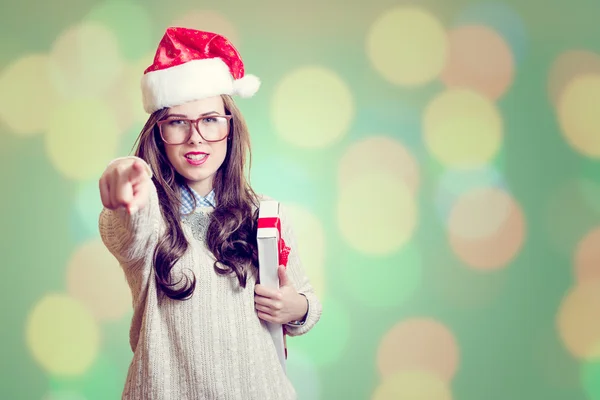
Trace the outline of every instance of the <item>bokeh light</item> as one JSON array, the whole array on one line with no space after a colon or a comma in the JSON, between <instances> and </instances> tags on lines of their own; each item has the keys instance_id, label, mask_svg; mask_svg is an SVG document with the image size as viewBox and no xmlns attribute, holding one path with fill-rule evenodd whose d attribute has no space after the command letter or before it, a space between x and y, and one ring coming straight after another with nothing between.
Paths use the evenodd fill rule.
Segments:
<instances>
[{"instance_id":1,"label":"bokeh light","mask_svg":"<svg viewBox=\"0 0 600 400\"><path fill-rule=\"evenodd\" d=\"M592 230L584 236L577 246L575 253L574 267L575 269L574 273L577 283L596 282L600 282L600 226Z\"/></svg>"},{"instance_id":2,"label":"bokeh light","mask_svg":"<svg viewBox=\"0 0 600 400\"><path fill-rule=\"evenodd\" d=\"M449 220L449 241L454 252L462 261L473 268L487 270L505 267L519 252L524 244L526 233L526 225L523 212L519 204L507 193L498 189L483 188L472 190L461 196L454 207Z\"/></svg>"},{"instance_id":3,"label":"bokeh light","mask_svg":"<svg viewBox=\"0 0 600 400\"><path fill-rule=\"evenodd\" d=\"M62 97L69 100L93 98L102 96L118 77L122 70L123 64L119 49L119 42L113 31L98 22L88 22L76 25L65 31L56 39L50 52L50 74L53 84Z\"/></svg>"},{"instance_id":4,"label":"bokeh light","mask_svg":"<svg viewBox=\"0 0 600 400\"><path fill-rule=\"evenodd\" d=\"M418 218L418 211L415 199L409 187L397 177L386 173L360 174L339 189L337 205L337 222L339 231L342 236L354 249L366 254L383 255L397 251L411 238L416 227Z\"/></svg>"},{"instance_id":5,"label":"bokeh light","mask_svg":"<svg viewBox=\"0 0 600 400\"><path fill-rule=\"evenodd\" d=\"M497 154L502 143L503 127L502 119L496 106L488 99L482 95L467 89L451 89L441 93L431 101L424 112L423 129L425 143L432 155L446 167L463 168L479 167L490 162Z\"/></svg>"},{"instance_id":6,"label":"bokeh light","mask_svg":"<svg viewBox=\"0 0 600 400\"><path fill-rule=\"evenodd\" d=\"M329 146L337 142L347 131L354 117L355 108L353 96L348 86L334 71L318 66L305 66L297 69L287 74L278 84L271 101L273 123L278 133L287 141L295 146L309 148L320 148Z\"/></svg>"},{"instance_id":7,"label":"bokeh light","mask_svg":"<svg viewBox=\"0 0 600 400\"><path fill-rule=\"evenodd\" d=\"M449 56L440 79L450 88L468 88L494 100L499 98L507 91L513 80L514 72L514 62L512 53L508 45L498 33L486 26L466 26L453 29L449 33Z\"/></svg>"},{"instance_id":8,"label":"bokeh light","mask_svg":"<svg viewBox=\"0 0 600 400\"><path fill-rule=\"evenodd\" d=\"M99 350L99 332L97 324L87 308L78 301L69 296L62 294L48 294L38 301L29 314L26 329L27 344L35 360L50 374L58 376L77 376L85 373L93 362Z\"/></svg>"},{"instance_id":9,"label":"bokeh light","mask_svg":"<svg viewBox=\"0 0 600 400\"><path fill-rule=\"evenodd\" d=\"M434 80L441 72L445 64L447 52L447 36L444 28L438 19L427 11L413 7L404 7L400 6L388 10L373 22L367 38L367 53L372 64L376 71L380 73L384 79L394 84L408 86L424 84Z\"/></svg>"},{"instance_id":10,"label":"bokeh light","mask_svg":"<svg viewBox=\"0 0 600 400\"><path fill-rule=\"evenodd\" d=\"M450 382L458 370L460 353L458 344L452 332L444 323L432 318L423 317L407 319L399 322L395 325L385 334L380 343L377 355L377 365L381 376L385 379L390 377L399 372L426 371L444 382Z\"/></svg>"},{"instance_id":11,"label":"bokeh light","mask_svg":"<svg viewBox=\"0 0 600 400\"><path fill-rule=\"evenodd\" d=\"M600 114L598 113L597 104L600 104L600 73L579 76L570 81L565 88L559 100L558 107L558 117L562 132L568 143L576 150L589 157L600 158Z\"/></svg>"},{"instance_id":12,"label":"bokeh light","mask_svg":"<svg viewBox=\"0 0 600 400\"><path fill-rule=\"evenodd\" d=\"M416 371L398 372L386 378L376 389L371 400L432 400L452 400L452 392L449 384L443 381L434 374L428 372Z\"/></svg>"},{"instance_id":13,"label":"bokeh light","mask_svg":"<svg viewBox=\"0 0 600 400\"><path fill-rule=\"evenodd\" d=\"M84 19L85 22L96 23L108 28L117 38L120 50L120 55L127 59L135 60L154 48L155 44L155 37L153 34L153 23L152 18L147 8L140 3L133 0L106 0L96 4Z\"/></svg>"},{"instance_id":14,"label":"bokeh light","mask_svg":"<svg viewBox=\"0 0 600 400\"><path fill-rule=\"evenodd\" d=\"M343 187L351 183L359 174L384 172L396 176L406 184L414 195L417 195L420 181L419 166L416 157L400 141L389 137L377 135L372 135L367 138L353 143L347 148L339 162L338 171L338 184Z\"/></svg>"},{"instance_id":15,"label":"bokeh light","mask_svg":"<svg viewBox=\"0 0 600 400\"><path fill-rule=\"evenodd\" d=\"M548 88L550 99L556 107L559 103L564 91L575 78L588 75L600 75L600 54L585 50L568 50L561 53L552 63L548 76Z\"/></svg>"},{"instance_id":16,"label":"bokeh light","mask_svg":"<svg viewBox=\"0 0 600 400\"><path fill-rule=\"evenodd\" d=\"M480 187L506 189L506 184L504 176L493 165L485 165L481 167L470 169L445 169L442 173L437 182L434 199L438 213L443 221L447 223L454 205L461 195L466 192Z\"/></svg>"},{"instance_id":17,"label":"bokeh light","mask_svg":"<svg viewBox=\"0 0 600 400\"><path fill-rule=\"evenodd\" d=\"M503 190L491 187L480 187L471 189L460 196L454 206L450 215L448 228L451 234L466 239L474 239L491 236L499 230L501 226L505 224L514 206L514 202L511 196Z\"/></svg>"},{"instance_id":18,"label":"bokeh light","mask_svg":"<svg viewBox=\"0 0 600 400\"><path fill-rule=\"evenodd\" d=\"M322 223L318 217L309 210L302 206L297 204L290 204L286 203L285 207L292 223L294 232L297 239L299 256L302 261L303 268L319 298L324 298L326 285L325 278L325 251L327 247L327 242Z\"/></svg>"},{"instance_id":19,"label":"bokeh light","mask_svg":"<svg viewBox=\"0 0 600 400\"><path fill-rule=\"evenodd\" d=\"M98 178L110 160L116 157L119 146L120 131L114 115L104 102L92 100L77 100L62 105L53 113L46 139L46 149L50 160L56 169L69 178L75 180L88 180L94 178Z\"/></svg>"},{"instance_id":20,"label":"bokeh light","mask_svg":"<svg viewBox=\"0 0 600 400\"><path fill-rule=\"evenodd\" d=\"M378 256L356 255L355 253L341 250L335 253L335 265L329 267L333 276L339 276L339 280L343 283L350 296L358 300L364 305L381 308L386 307L390 309L401 306L411 299L423 285L423 267L421 251L417 246L414 241L410 241L398 251L385 257Z\"/></svg>"},{"instance_id":21,"label":"bokeh light","mask_svg":"<svg viewBox=\"0 0 600 400\"><path fill-rule=\"evenodd\" d=\"M600 357L600 320L597 315L600 315L600 281L580 284L571 288L562 300L557 318L557 324L560 335L564 345L571 355L579 359L590 360Z\"/></svg>"},{"instance_id":22,"label":"bokeh light","mask_svg":"<svg viewBox=\"0 0 600 400\"><path fill-rule=\"evenodd\" d=\"M499 33L507 42L517 62L521 62L525 57L527 53L528 42L527 37L527 29L522 17L508 3L497 1L470 2L454 19L454 27L478 25L489 27Z\"/></svg>"},{"instance_id":23,"label":"bokeh light","mask_svg":"<svg viewBox=\"0 0 600 400\"><path fill-rule=\"evenodd\" d=\"M18 59L2 69L0 76L0 119L16 134L26 136L42 133L46 131L51 114L60 97L51 84L49 73L49 60L47 56L38 54L33 54Z\"/></svg>"},{"instance_id":24,"label":"bokeh light","mask_svg":"<svg viewBox=\"0 0 600 400\"><path fill-rule=\"evenodd\" d=\"M107 250L100 238L83 243L70 258L67 269L67 286L69 295L85 304L97 319L101 321L110 320L117 320L125 316L132 307L131 294L122 270L114 256Z\"/></svg>"},{"instance_id":25,"label":"bokeh light","mask_svg":"<svg viewBox=\"0 0 600 400\"><path fill-rule=\"evenodd\" d=\"M236 48L240 49L240 38L237 30L234 24L226 17L218 11L210 10L191 10L182 15L172 22L171 21L170 26L177 26L217 33L227 38Z\"/></svg>"}]
</instances>

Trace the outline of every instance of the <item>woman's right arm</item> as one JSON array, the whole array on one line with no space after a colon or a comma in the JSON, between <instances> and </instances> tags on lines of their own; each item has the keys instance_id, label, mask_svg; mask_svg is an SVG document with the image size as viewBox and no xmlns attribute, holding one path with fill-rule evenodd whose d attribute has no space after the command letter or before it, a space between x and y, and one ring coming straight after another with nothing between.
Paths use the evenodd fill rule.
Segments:
<instances>
[{"instance_id":1,"label":"woman's right arm","mask_svg":"<svg viewBox=\"0 0 600 400\"><path fill-rule=\"evenodd\" d=\"M106 247L117 259L122 265L130 265L137 264L152 255L158 239L160 214L156 189L151 179L152 173L148 165L142 160L136 157L126 157L110 163L100 179L100 193L104 207L99 217L99 229L102 240Z\"/></svg>"}]
</instances>

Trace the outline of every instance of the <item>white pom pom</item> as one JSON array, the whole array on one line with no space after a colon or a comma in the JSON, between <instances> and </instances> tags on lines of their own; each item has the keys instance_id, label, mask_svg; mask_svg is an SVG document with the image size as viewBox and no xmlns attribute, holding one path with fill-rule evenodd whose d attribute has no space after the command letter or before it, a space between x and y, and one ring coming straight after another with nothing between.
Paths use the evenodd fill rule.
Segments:
<instances>
[{"instance_id":1,"label":"white pom pom","mask_svg":"<svg viewBox=\"0 0 600 400\"><path fill-rule=\"evenodd\" d=\"M253 75L247 75L237 80L235 80L233 84L235 93L244 98L251 97L257 92L261 84L259 78Z\"/></svg>"}]
</instances>

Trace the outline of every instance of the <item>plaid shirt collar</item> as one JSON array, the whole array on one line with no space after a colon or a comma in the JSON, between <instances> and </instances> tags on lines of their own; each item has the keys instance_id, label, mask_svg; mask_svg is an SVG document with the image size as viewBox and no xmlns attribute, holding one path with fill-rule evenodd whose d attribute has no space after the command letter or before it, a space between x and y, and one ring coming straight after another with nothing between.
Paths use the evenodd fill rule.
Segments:
<instances>
[{"instance_id":1,"label":"plaid shirt collar","mask_svg":"<svg viewBox=\"0 0 600 400\"><path fill-rule=\"evenodd\" d=\"M196 208L201 207L216 207L215 194L214 190L212 191L205 197L200 196L194 189L190 188L192 195L186 189L185 191L182 186L181 195L182 199L181 214L188 214L194 211L194 197L196 200Z\"/></svg>"}]
</instances>

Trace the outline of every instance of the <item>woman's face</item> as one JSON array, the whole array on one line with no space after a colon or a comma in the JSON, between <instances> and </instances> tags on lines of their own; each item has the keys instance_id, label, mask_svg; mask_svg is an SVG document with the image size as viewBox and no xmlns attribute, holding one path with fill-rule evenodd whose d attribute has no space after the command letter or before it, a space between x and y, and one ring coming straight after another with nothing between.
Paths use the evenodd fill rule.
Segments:
<instances>
[{"instance_id":1,"label":"woman's face","mask_svg":"<svg viewBox=\"0 0 600 400\"><path fill-rule=\"evenodd\" d=\"M201 196L205 196L212 190L214 175L222 164L227 153L228 140L226 139L216 142L206 142L198 132L195 124L192 124L192 136L182 144L164 144L167 158L176 171L186 180L187 184ZM225 115L224 103L220 95L187 103L170 108L165 119L169 121L162 124L163 138L168 131L173 132L182 131L187 124L180 119L188 119L195 120L202 116L212 116ZM229 130L229 122L223 119L211 118L198 123L198 127L205 137L212 139L216 137L223 137Z\"/></svg>"}]
</instances>

